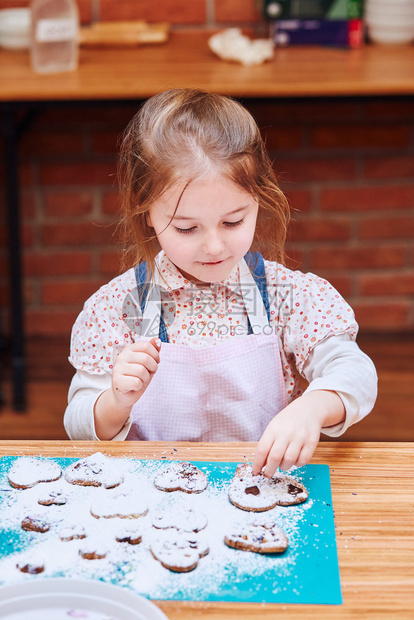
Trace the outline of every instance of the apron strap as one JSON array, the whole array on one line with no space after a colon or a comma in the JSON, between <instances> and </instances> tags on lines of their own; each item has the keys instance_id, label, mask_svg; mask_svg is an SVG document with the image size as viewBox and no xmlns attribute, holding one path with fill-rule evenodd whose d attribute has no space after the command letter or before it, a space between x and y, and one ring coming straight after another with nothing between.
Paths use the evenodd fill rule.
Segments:
<instances>
[{"instance_id":1,"label":"apron strap","mask_svg":"<svg viewBox=\"0 0 414 620\"><path fill-rule=\"evenodd\" d=\"M243 257L250 270L254 280L260 292L266 312L269 323L270 321L270 305L267 284L265 269L265 263L262 255L258 252L249 252ZM249 333L253 333L252 332L249 316L248 321Z\"/></svg>"},{"instance_id":2,"label":"apron strap","mask_svg":"<svg viewBox=\"0 0 414 620\"><path fill-rule=\"evenodd\" d=\"M143 325L141 336L153 337L158 336L162 342L167 343L168 337L162 310L159 287L157 284L148 281L148 269L145 261L135 267L135 274L137 285L137 291L141 309L142 316L144 316L144 312L148 303L153 307L152 312L148 313L150 318L147 325Z\"/></svg>"},{"instance_id":3,"label":"apron strap","mask_svg":"<svg viewBox=\"0 0 414 620\"><path fill-rule=\"evenodd\" d=\"M155 317L157 313L155 308L154 318L150 321L148 326L143 326L143 331L142 336L147 335L153 337L158 335L162 342L167 343L168 337L162 310L160 298L159 286L148 281L148 271L146 262L141 262L135 269L138 296L140 303L142 316L147 305L150 302L157 304L160 309L158 313L159 318L159 330ZM267 285L264 260L262 256L259 252L248 252L244 257L259 291L266 311L268 321L270 321L270 306ZM252 334L253 332L249 316L248 317L248 335Z\"/></svg>"}]
</instances>

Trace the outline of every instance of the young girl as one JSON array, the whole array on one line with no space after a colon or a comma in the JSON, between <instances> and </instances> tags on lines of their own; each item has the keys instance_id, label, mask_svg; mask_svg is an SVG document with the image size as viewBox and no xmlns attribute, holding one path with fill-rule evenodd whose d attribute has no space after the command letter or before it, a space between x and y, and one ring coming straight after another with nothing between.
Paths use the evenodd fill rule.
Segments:
<instances>
[{"instance_id":1,"label":"young girl","mask_svg":"<svg viewBox=\"0 0 414 620\"><path fill-rule=\"evenodd\" d=\"M65 415L65 427L71 439L119 439L211 441L258 441L252 469L271 477L279 466L284 469L309 463L322 432L335 438L369 413L376 399L376 371L371 361L355 343L358 327L351 309L330 283L314 275L290 270L283 265L283 248L289 213L288 202L279 188L256 123L246 109L227 97L185 89L165 92L149 99L127 127L121 150L121 189L123 197L123 222L131 268L95 293L86 303L73 328L70 361L77 370L69 389L69 403ZM303 377L309 385L302 394Z\"/></svg>"}]
</instances>

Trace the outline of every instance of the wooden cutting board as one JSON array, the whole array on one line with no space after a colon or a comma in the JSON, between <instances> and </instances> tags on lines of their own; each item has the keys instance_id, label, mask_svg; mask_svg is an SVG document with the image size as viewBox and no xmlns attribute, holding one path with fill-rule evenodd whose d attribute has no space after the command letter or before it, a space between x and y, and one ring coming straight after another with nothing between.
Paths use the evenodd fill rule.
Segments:
<instances>
[{"instance_id":1,"label":"wooden cutting board","mask_svg":"<svg viewBox=\"0 0 414 620\"><path fill-rule=\"evenodd\" d=\"M80 28L80 45L92 47L131 46L150 43L161 43L167 41L169 33L170 26L167 22L159 23L148 23L144 21L120 21L116 22L98 22L90 26Z\"/></svg>"}]
</instances>

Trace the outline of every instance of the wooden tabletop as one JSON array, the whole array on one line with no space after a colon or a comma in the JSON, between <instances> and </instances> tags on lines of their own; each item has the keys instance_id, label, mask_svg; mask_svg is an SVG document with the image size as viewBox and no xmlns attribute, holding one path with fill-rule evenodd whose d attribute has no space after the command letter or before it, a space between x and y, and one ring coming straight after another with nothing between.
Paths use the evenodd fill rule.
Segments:
<instances>
[{"instance_id":1,"label":"wooden tabletop","mask_svg":"<svg viewBox=\"0 0 414 620\"><path fill-rule=\"evenodd\" d=\"M0 50L0 101L42 101L143 99L167 88L180 87L195 87L247 98L330 96L401 95L414 94L414 46L367 46L357 50L316 47L294 47L277 49L273 60L259 66L248 67L219 60L207 47L207 33L182 33L172 32L168 43L129 48L81 48L79 69L75 72L49 75L38 75L31 71L28 52Z\"/></svg>"},{"instance_id":2,"label":"wooden tabletop","mask_svg":"<svg viewBox=\"0 0 414 620\"><path fill-rule=\"evenodd\" d=\"M320 443L312 462L329 464L330 469L342 589L344 602L341 606L285 605L238 603L201 603L156 601L171 620L193 620L199 618L214 620L236 619L241 620L274 619L279 613L290 620L346 620L354 619L377 620L381 618L395 620L413 618L414 600L414 443L338 443ZM167 459L215 461L250 461L256 444L236 443L209 444L146 442L104 442L0 441L0 455L36 455L70 457L83 457L99 450L107 454L137 458L161 458L167 455Z\"/></svg>"}]
</instances>

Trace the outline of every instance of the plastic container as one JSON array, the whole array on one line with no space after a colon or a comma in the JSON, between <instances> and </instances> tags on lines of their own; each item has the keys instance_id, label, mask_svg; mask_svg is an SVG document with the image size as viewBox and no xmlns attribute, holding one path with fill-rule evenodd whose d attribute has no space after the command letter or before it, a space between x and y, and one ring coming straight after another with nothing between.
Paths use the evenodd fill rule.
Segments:
<instances>
[{"instance_id":1,"label":"plastic container","mask_svg":"<svg viewBox=\"0 0 414 620\"><path fill-rule=\"evenodd\" d=\"M17 8L15 9L6 9L0 10L0 46L9 49L21 50L30 48L30 26L31 22L30 11L28 8Z\"/></svg>"},{"instance_id":2,"label":"plastic container","mask_svg":"<svg viewBox=\"0 0 414 620\"><path fill-rule=\"evenodd\" d=\"M32 0L31 7L31 62L33 70L39 73L55 73L75 70L78 65L79 31L79 15L75 0Z\"/></svg>"}]
</instances>

